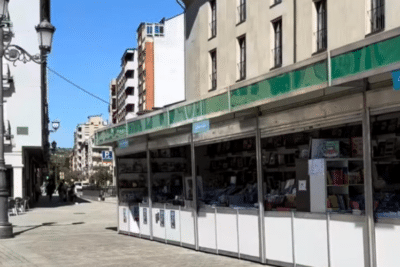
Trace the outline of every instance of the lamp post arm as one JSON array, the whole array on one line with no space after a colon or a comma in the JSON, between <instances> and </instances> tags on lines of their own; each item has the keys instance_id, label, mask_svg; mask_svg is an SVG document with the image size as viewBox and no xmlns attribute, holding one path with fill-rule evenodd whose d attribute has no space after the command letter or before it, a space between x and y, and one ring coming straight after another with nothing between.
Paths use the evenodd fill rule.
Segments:
<instances>
[{"instance_id":1,"label":"lamp post arm","mask_svg":"<svg viewBox=\"0 0 400 267\"><path fill-rule=\"evenodd\" d=\"M16 66L16 62L19 61L23 61L21 62L26 63L32 61L38 64L43 64L46 60L46 56L42 57L40 54L32 55L24 49L21 47L17 45L12 45L10 44L5 47L4 52L4 56L8 61L13 62L13 65Z\"/></svg>"}]
</instances>

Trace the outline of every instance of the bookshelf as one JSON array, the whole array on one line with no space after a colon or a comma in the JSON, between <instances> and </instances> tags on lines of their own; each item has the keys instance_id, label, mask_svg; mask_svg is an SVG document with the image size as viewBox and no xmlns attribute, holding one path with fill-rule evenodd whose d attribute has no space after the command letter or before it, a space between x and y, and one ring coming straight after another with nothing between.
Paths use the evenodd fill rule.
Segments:
<instances>
[{"instance_id":1,"label":"bookshelf","mask_svg":"<svg viewBox=\"0 0 400 267\"><path fill-rule=\"evenodd\" d=\"M357 196L364 195L363 158L333 158L331 159L313 159L309 160L310 192L310 212L324 212L328 211L339 212L351 212L352 209L360 209L360 204L357 200Z\"/></svg>"}]
</instances>

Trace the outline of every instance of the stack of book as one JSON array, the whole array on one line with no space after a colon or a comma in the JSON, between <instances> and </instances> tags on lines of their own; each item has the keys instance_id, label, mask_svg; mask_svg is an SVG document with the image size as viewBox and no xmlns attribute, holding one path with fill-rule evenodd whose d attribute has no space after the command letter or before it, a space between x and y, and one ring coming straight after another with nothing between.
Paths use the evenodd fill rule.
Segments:
<instances>
[{"instance_id":1,"label":"stack of book","mask_svg":"<svg viewBox=\"0 0 400 267\"><path fill-rule=\"evenodd\" d=\"M327 203L327 208L331 208L333 210L343 210L343 211L351 209L349 206L349 199L348 195L340 194L336 194L338 195L332 195L328 196Z\"/></svg>"},{"instance_id":2,"label":"stack of book","mask_svg":"<svg viewBox=\"0 0 400 267\"><path fill-rule=\"evenodd\" d=\"M328 185L338 185L336 186L343 185L348 185L348 175L347 168L337 168L339 169L334 169L328 170L327 177L328 181Z\"/></svg>"}]
</instances>

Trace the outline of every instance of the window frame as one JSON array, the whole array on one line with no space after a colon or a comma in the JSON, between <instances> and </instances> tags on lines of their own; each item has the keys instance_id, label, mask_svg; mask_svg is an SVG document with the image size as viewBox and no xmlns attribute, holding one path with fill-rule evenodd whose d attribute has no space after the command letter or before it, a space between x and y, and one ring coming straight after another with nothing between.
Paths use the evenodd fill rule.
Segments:
<instances>
[{"instance_id":1,"label":"window frame","mask_svg":"<svg viewBox=\"0 0 400 267\"><path fill-rule=\"evenodd\" d=\"M246 0L239 0L239 6L237 7L238 13L238 25L246 21L247 17L247 11Z\"/></svg>"},{"instance_id":2,"label":"window frame","mask_svg":"<svg viewBox=\"0 0 400 267\"><path fill-rule=\"evenodd\" d=\"M277 68L281 67L283 62L282 43L283 36L282 31L283 22L282 21L282 17L280 17L272 21L272 25L274 30L274 48L272 49L273 53L272 52L274 59L274 64L273 68ZM278 26L280 26L279 31L278 30ZM277 55L277 51L280 51L278 52L278 57Z\"/></svg>"},{"instance_id":3,"label":"window frame","mask_svg":"<svg viewBox=\"0 0 400 267\"><path fill-rule=\"evenodd\" d=\"M217 89L217 51L218 50L214 49L209 52L210 56L210 60L211 64L210 68L211 72L210 76L211 82L211 89L208 91L213 91Z\"/></svg>"},{"instance_id":4,"label":"window frame","mask_svg":"<svg viewBox=\"0 0 400 267\"><path fill-rule=\"evenodd\" d=\"M328 50L327 49L327 4L326 0L319 0L321 1L316 1L315 4L317 20L316 43L317 41L316 52L317 53Z\"/></svg>"},{"instance_id":5,"label":"window frame","mask_svg":"<svg viewBox=\"0 0 400 267\"><path fill-rule=\"evenodd\" d=\"M246 72L247 74L246 65L247 56L246 53L246 35L243 35L237 38L239 49L239 61L238 63L239 77L238 81L241 81L246 79Z\"/></svg>"},{"instance_id":6,"label":"window frame","mask_svg":"<svg viewBox=\"0 0 400 267\"><path fill-rule=\"evenodd\" d=\"M210 5L210 12L211 16L210 25L210 39L215 38L217 35L217 7L216 0L211 0L209 1Z\"/></svg>"},{"instance_id":7,"label":"window frame","mask_svg":"<svg viewBox=\"0 0 400 267\"><path fill-rule=\"evenodd\" d=\"M370 9L368 13L369 15L370 25L371 29L370 30L370 34L373 34L384 30L385 28L385 0L370 0L371 2Z\"/></svg>"}]
</instances>

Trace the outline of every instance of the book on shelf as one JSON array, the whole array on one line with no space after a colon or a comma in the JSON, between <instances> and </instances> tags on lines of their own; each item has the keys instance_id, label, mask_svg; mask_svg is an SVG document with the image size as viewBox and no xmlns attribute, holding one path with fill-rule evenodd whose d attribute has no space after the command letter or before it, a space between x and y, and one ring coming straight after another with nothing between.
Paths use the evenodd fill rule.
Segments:
<instances>
[{"instance_id":1,"label":"book on shelf","mask_svg":"<svg viewBox=\"0 0 400 267\"><path fill-rule=\"evenodd\" d=\"M330 195L329 197L328 195L328 200L330 203L332 209L336 209L339 208L338 201L338 199L336 195Z\"/></svg>"},{"instance_id":2,"label":"book on shelf","mask_svg":"<svg viewBox=\"0 0 400 267\"><path fill-rule=\"evenodd\" d=\"M332 185L333 183L331 175L329 171L327 171L327 181L328 185Z\"/></svg>"}]
</instances>

